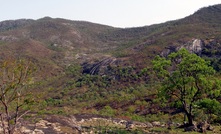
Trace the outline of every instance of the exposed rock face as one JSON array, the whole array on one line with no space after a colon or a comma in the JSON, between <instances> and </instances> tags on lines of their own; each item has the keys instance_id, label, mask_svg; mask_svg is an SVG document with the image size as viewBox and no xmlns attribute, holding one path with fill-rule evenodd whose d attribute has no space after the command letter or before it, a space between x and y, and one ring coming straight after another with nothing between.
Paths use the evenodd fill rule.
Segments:
<instances>
[{"instance_id":1,"label":"exposed rock face","mask_svg":"<svg viewBox=\"0 0 221 134\"><path fill-rule=\"evenodd\" d=\"M200 39L194 39L191 41L187 42L187 43L182 45L179 47L177 47L171 46L167 48L162 52L161 53L160 55L164 57L167 57L170 53L175 52L183 48L186 48L189 52L194 53L200 55L203 49L203 41Z\"/></svg>"},{"instance_id":2,"label":"exposed rock face","mask_svg":"<svg viewBox=\"0 0 221 134\"><path fill-rule=\"evenodd\" d=\"M177 49L186 48L189 52L193 53L200 54L203 48L202 49L203 45L203 44L201 40L199 39L193 39L192 42L190 42L184 45Z\"/></svg>"},{"instance_id":3,"label":"exposed rock face","mask_svg":"<svg viewBox=\"0 0 221 134\"><path fill-rule=\"evenodd\" d=\"M19 39L13 36L0 36L0 41L14 41Z\"/></svg>"},{"instance_id":4,"label":"exposed rock face","mask_svg":"<svg viewBox=\"0 0 221 134\"><path fill-rule=\"evenodd\" d=\"M28 19L21 19L17 20L12 20L4 21L0 22L0 31L3 31L13 29L15 28L24 26L29 24L33 22L34 22L34 20Z\"/></svg>"},{"instance_id":5,"label":"exposed rock face","mask_svg":"<svg viewBox=\"0 0 221 134\"><path fill-rule=\"evenodd\" d=\"M116 118L111 118L103 116L97 115L83 114L71 116L66 117L66 116L49 115L46 117L44 117L36 119L30 121L24 120L21 121L21 126L23 127L18 127L16 130L16 134L73 134L82 134L95 133L100 131L95 129L97 127L106 127L106 128L110 127L114 127L127 130L136 129L136 128L143 129L152 128L155 126L161 127L160 122L156 122L158 121L152 123L148 122L144 123L135 121L130 121L122 119ZM0 133L3 131L0 126Z\"/></svg>"},{"instance_id":6,"label":"exposed rock face","mask_svg":"<svg viewBox=\"0 0 221 134\"><path fill-rule=\"evenodd\" d=\"M192 51L192 52L196 53L200 53L202 50L202 41L199 39L195 39L193 42L192 49L191 47Z\"/></svg>"},{"instance_id":7,"label":"exposed rock face","mask_svg":"<svg viewBox=\"0 0 221 134\"><path fill-rule=\"evenodd\" d=\"M206 133L207 129L208 130L212 131L213 130L212 126L205 121L204 122L200 122L197 126L199 132Z\"/></svg>"},{"instance_id":8,"label":"exposed rock face","mask_svg":"<svg viewBox=\"0 0 221 134\"><path fill-rule=\"evenodd\" d=\"M126 128L128 130L133 129L135 127L133 123L134 122L129 121L128 123L127 121Z\"/></svg>"},{"instance_id":9,"label":"exposed rock face","mask_svg":"<svg viewBox=\"0 0 221 134\"><path fill-rule=\"evenodd\" d=\"M159 127L164 128L166 127L165 123L157 121L153 121L152 123L148 122L144 122L146 123L136 121L120 119L118 118L112 118L99 115L85 114L77 114L79 115L68 116L48 115L45 117L38 118L29 120L22 120L21 123L21 127L16 128L16 134L80 134L99 133L100 131L99 127L102 128L106 129L111 131L111 128L115 128L122 129L130 131L136 129L146 130L150 129L154 127ZM201 122L197 126L195 122L194 125L185 127L184 128L185 131L191 131L206 132L206 130L213 130L213 128L206 122ZM171 122L170 126L179 127L175 123ZM0 124L0 133L4 132L3 131Z\"/></svg>"},{"instance_id":10,"label":"exposed rock face","mask_svg":"<svg viewBox=\"0 0 221 134\"><path fill-rule=\"evenodd\" d=\"M149 122L147 122L146 125L147 128L153 128L153 124Z\"/></svg>"},{"instance_id":11,"label":"exposed rock face","mask_svg":"<svg viewBox=\"0 0 221 134\"><path fill-rule=\"evenodd\" d=\"M23 122L23 127L17 129L17 133L28 134L59 134L72 133L77 134L81 132L81 127L75 119L75 117L65 117L53 116L49 116L44 119L41 119L35 123L31 122Z\"/></svg>"},{"instance_id":12,"label":"exposed rock face","mask_svg":"<svg viewBox=\"0 0 221 134\"><path fill-rule=\"evenodd\" d=\"M164 57L166 57L171 53L177 51L177 47L171 46L169 47L168 47L163 51L162 51L160 55Z\"/></svg>"},{"instance_id":13,"label":"exposed rock face","mask_svg":"<svg viewBox=\"0 0 221 134\"><path fill-rule=\"evenodd\" d=\"M153 124L152 125L157 127L161 126L161 123L159 121L155 121L151 123Z\"/></svg>"},{"instance_id":14,"label":"exposed rock face","mask_svg":"<svg viewBox=\"0 0 221 134\"><path fill-rule=\"evenodd\" d=\"M112 57L107 57L109 58L105 58L100 61L93 63L94 64L86 63L82 64L83 68L83 73L94 75L95 74L102 74L100 75L104 74L105 71L107 66L113 64L116 60L116 58Z\"/></svg>"}]
</instances>

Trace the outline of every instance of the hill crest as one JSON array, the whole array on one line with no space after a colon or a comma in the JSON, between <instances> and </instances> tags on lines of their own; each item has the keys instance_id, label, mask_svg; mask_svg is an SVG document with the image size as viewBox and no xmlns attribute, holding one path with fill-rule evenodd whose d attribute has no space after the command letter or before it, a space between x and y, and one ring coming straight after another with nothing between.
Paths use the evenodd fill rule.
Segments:
<instances>
[{"instance_id":1,"label":"hill crest","mask_svg":"<svg viewBox=\"0 0 221 134\"><path fill-rule=\"evenodd\" d=\"M138 66L138 68L142 68L149 64L145 57L152 58L154 55L159 54L163 51L168 48L178 47L188 43L193 39L200 39L204 41L208 39L214 38L218 39L220 37L221 13L221 4L217 5L206 7L200 9L192 15L186 17L182 19L154 25L141 27L129 28L118 28L82 21L74 21L56 18L45 17L37 20L25 19L6 21L0 22L0 40L1 44L5 44L8 48L12 50L12 55L19 55L26 58L27 54L23 53L19 53L12 48L15 44L18 46L26 45L34 42L41 46L41 49L35 50L28 47L22 47L22 49L27 49L28 54L36 54L30 51L40 51L45 52L52 51L51 55L46 56L44 60L50 62L52 66L64 69L64 67L75 62L79 64L92 66L105 59L108 57L112 59L117 59L114 63L120 66ZM40 53L37 54L30 57L41 62ZM4 45L0 46L4 48Z\"/></svg>"}]
</instances>

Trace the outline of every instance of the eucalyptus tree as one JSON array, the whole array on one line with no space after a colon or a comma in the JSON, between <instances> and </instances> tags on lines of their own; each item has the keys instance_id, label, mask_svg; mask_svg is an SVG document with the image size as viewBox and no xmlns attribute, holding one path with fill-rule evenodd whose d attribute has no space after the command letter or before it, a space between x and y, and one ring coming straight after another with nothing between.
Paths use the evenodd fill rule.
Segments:
<instances>
[{"instance_id":1,"label":"eucalyptus tree","mask_svg":"<svg viewBox=\"0 0 221 134\"><path fill-rule=\"evenodd\" d=\"M3 132L5 134L12 134L14 133L19 121L23 115L24 115L29 111L27 106L30 104L31 100L29 96L29 92L25 89L27 89L27 85L32 81L31 76L32 73L34 69L32 64L33 63L22 60L10 60L12 59L8 60L0 61L0 122L2 126Z\"/></svg>"},{"instance_id":2,"label":"eucalyptus tree","mask_svg":"<svg viewBox=\"0 0 221 134\"><path fill-rule=\"evenodd\" d=\"M216 85L215 76L214 78L215 70L211 67L209 62L198 56L196 54L190 53L185 49L182 49L177 52L171 53L167 58L158 56L152 61L153 65L153 69L155 73L161 84L161 88L158 90L159 96L162 99L168 101L168 100L173 101L179 101L184 112L188 119L188 125L193 125L193 109L196 108L196 102L204 98L211 97L213 93L220 93L216 91L221 89Z\"/></svg>"}]
</instances>

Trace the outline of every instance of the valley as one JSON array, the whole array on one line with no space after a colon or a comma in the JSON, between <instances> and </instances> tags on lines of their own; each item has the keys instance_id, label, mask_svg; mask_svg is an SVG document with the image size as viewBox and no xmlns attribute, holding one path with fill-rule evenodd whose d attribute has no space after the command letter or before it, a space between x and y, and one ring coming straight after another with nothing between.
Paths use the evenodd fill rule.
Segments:
<instances>
[{"instance_id":1,"label":"valley","mask_svg":"<svg viewBox=\"0 0 221 134\"><path fill-rule=\"evenodd\" d=\"M221 59L221 4L202 8L191 15L181 19L148 26L131 28L118 28L89 22L68 20L59 18L53 18L47 17L36 20L29 19L11 20L0 22L0 61L9 61L12 59L29 61L34 64L35 70L32 75L32 82L25 91L32 94L33 103L30 107L31 112L21 119L26 133L33 133L34 130L40 128L42 133L66 133L79 133L77 127L84 127L84 132L88 131L104 133L112 128L114 133L120 132L125 133L170 133L168 124L173 124L171 133L184 133L183 130L175 128L183 123L184 117L183 112L178 103L168 104L163 104L158 98L158 90L162 87L153 70L152 60L158 55L167 58L169 54L176 52L182 48L186 48L190 53L194 53L203 59L210 62L210 65L216 72L214 77L220 81ZM220 133L221 112L209 114L199 110L194 113L196 123L204 121L205 118L211 118L209 123L216 125L212 132ZM134 128L127 128L126 124L130 122L137 122ZM221 103L221 94L211 97ZM94 126L90 121L95 119L98 124ZM119 120L124 123L120 125L115 120ZM77 126L69 126L74 122ZM217 92L221 89L218 85ZM157 121L160 125L153 124ZM43 122L43 126L38 124L39 123ZM59 131L54 130L59 127ZM80 119L76 121L78 116Z\"/></svg>"}]
</instances>

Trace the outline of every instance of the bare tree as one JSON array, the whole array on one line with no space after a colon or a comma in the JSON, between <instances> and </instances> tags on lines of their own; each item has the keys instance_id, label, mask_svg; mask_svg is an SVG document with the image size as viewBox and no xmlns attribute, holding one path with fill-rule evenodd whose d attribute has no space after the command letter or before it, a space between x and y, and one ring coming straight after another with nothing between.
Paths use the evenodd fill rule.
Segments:
<instances>
[{"instance_id":1,"label":"bare tree","mask_svg":"<svg viewBox=\"0 0 221 134\"><path fill-rule=\"evenodd\" d=\"M4 134L12 134L14 133L17 126L18 126L18 122L22 116L23 116L29 111L27 108L28 104L32 101L30 101L28 95L30 94L25 90L27 89L27 85L30 84L31 80L31 75L33 71L33 66L31 62L29 62L22 60L13 60L9 60L1 61L0 64L0 122L2 126Z\"/></svg>"}]
</instances>

